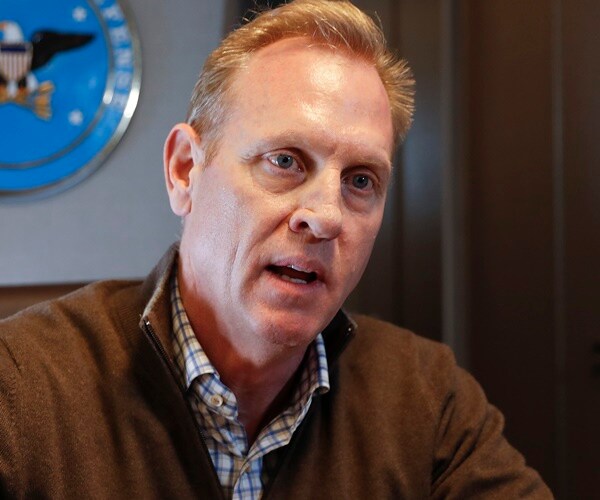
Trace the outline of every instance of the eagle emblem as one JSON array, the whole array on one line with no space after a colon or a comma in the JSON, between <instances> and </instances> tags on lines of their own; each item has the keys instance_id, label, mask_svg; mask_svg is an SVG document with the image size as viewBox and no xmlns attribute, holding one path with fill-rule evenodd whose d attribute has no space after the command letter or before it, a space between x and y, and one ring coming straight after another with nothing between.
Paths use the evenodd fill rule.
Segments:
<instances>
[{"instance_id":1,"label":"eagle emblem","mask_svg":"<svg viewBox=\"0 0 600 500\"><path fill-rule=\"evenodd\" d=\"M0 32L2 36L0 43L0 104L11 102L32 109L38 117L48 120L51 116L51 95L54 89L54 83L49 80L39 83L34 72L45 65L57 54L84 46L94 38L93 34L75 33L63 33L55 31L45 30L36 31L29 41L24 40L23 32L19 24L13 21L0 21Z\"/></svg>"}]
</instances>

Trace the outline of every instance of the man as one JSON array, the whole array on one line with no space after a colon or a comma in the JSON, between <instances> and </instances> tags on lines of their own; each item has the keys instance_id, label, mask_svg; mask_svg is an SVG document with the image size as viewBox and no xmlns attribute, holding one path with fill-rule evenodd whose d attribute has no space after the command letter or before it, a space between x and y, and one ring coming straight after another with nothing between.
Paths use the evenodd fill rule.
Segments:
<instances>
[{"instance_id":1,"label":"man","mask_svg":"<svg viewBox=\"0 0 600 500\"><path fill-rule=\"evenodd\" d=\"M385 323L366 318L351 319L339 309L363 273L381 222L395 144L408 128L412 106L412 82L406 66L387 53L382 36L370 19L346 1L299 0L260 17L230 35L208 59L193 95L188 122L172 129L164 148L165 175L171 207L183 220L182 238L144 283L103 282L6 320L1 327L0 387L3 401L0 413L0 485L5 496L71 498L424 498L551 498L539 477L502 438L502 416L489 405L477 384L456 366L448 349Z\"/></svg>"}]
</instances>

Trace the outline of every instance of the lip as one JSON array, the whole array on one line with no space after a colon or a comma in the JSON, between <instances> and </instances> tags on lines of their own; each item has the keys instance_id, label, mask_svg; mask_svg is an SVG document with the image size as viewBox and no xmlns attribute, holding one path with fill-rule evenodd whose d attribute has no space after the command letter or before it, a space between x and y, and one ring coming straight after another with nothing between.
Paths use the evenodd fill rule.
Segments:
<instances>
[{"instance_id":1,"label":"lip","mask_svg":"<svg viewBox=\"0 0 600 500\"><path fill-rule=\"evenodd\" d=\"M267 264L266 269L270 266L289 267L297 271L308 273L316 273L316 278L313 283L322 282L323 284L326 280L325 266L317 259L306 258L305 256L291 256L289 257L280 257L276 258Z\"/></svg>"},{"instance_id":2,"label":"lip","mask_svg":"<svg viewBox=\"0 0 600 500\"><path fill-rule=\"evenodd\" d=\"M323 282L318 280L319 279L306 283L297 283L283 279L275 273L266 270L265 274L267 279L271 284L271 292L276 290L284 294L287 298L314 297L314 293L320 290L325 290L325 286Z\"/></svg>"}]
</instances>

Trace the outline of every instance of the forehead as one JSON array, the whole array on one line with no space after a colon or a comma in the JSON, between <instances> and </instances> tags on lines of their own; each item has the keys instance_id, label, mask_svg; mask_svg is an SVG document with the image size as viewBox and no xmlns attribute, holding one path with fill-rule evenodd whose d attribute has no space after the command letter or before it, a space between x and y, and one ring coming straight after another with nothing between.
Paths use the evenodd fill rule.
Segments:
<instances>
[{"instance_id":1,"label":"forehead","mask_svg":"<svg viewBox=\"0 0 600 500\"><path fill-rule=\"evenodd\" d=\"M253 126L268 128L267 119L273 127L278 127L320 130L324 133L333 132L341 139L345 133L354 140L361 140L360 132L368 136L363 139L371 143L373 147L387 149L390 155L393 142L393 130L388 96L376 70L372 65L344 50L317 44L306 38L293 38L281 40L261 49L249 57L248 63L237 71L232 83L230 105L230 120L253 122Z\"/></svg>"}]
</instances>

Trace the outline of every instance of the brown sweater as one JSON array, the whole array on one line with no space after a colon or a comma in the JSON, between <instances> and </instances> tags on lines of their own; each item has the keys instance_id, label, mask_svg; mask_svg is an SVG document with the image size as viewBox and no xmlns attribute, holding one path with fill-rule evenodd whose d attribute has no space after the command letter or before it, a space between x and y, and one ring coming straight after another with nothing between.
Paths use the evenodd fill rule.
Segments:
<instances>
[{"instance_id":1,"label":"brown sweater","mask_svg":"<svg viewBox=\"0 0 600 500\"><path fill-rule=\"evenodd\" d=\"M58 300L45 303L0 322L0 498L222 498L221 489L183 393L172 372L168 279L175 251L171 250L144 283L117 281L96 283ZM266 457L264 466L271 476L265 492L265 498L306 499L553 498L539 477L502 436L503 420L499 412L488 404L480 387L469 375L457 367L448 348L382 322L360 316L355 324L340 312L324 333L330 366L332 391L316 399L289 446Z\"/></svg>"}]
</instances>

